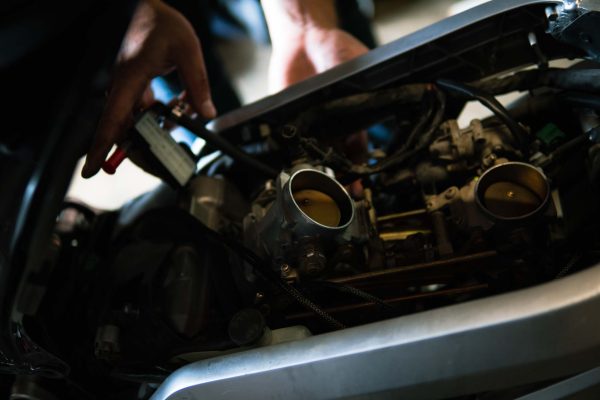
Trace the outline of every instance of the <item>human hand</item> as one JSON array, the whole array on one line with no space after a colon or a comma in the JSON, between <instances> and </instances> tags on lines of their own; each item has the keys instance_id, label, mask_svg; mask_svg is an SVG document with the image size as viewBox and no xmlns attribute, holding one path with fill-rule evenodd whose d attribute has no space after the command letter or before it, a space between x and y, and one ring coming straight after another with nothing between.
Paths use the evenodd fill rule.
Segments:
<instances>
[{"instance_id":1,"label":"human hand","mask_svg":"<svg viewBox=\"0 0 600 400\"><path fill-rule=\"evenodd\" d=\"M272 92L280 91L290 85L310 77L368 52L368 48L358 40L348 33L338 28L318 28L314 27L299 34L290 35L285 41L279 40L274 43L269 72L269 85Z\"/></svg>"},{"instance_id":2,"label":"human hand","mask_svg":"<svg viewBox=\"0 0 600 400\"><path fill-rule=\"evenodd\" d=\"M119 53L107 101L92 146L88 152L82 174L83 178L89 178L98 172L113 144L122 141L127 131L133 122L133 113L152 104L154 98L149 85L153 78L167 73L177 68L186 90L186 99L201 116L208 119L216 117L216 111L211 98L207 75L199 41L190 23L176 10L158 0L143 0L139 5L130 24Z\"/></svg>"}]
</instances>

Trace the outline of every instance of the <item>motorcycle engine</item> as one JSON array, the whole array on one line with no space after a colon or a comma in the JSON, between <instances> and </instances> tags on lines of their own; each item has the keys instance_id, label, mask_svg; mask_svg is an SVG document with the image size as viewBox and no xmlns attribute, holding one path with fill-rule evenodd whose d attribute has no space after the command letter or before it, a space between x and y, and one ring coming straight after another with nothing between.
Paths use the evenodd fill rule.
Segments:
<instances>
[{"instance_id":1,"label":"motorcycle engine","mask_svg":"<svg viewBox=\"0 0 600 400\"><path fill-rule=\"evenodd\" d=\"M44 302L31 303L23 313L27 333L71 362L73 379L101 391L103 382L140 383L150 392L174 370L190 362L296 340L323 333L510 292L558 279L598 262L600 247L598 208L600 176L599 68L589 60L558 69L540 61L538 68L508 67L501 63L464 81L437 78L462 75L464 65L451 58L434 73L423 68L408 76L382 62L380 82L371 85L359 80L333 84L276 108L232 122L235 116L221 118L227 126L206 131L171 110L155 116L157 125L170 118L208 141L199 156L203 164L185 185L163 185L113 212L99 212L77 202L66 202L57 220L46 262L53 272L44 277ZM481 103L489 112L466 123L457 122L467 102ZM504 106L495 97L518 91L520 98ZM523 44L522 30L505 40L507 48ZM487 60L479 49L473 57L485 67ZM573 59L583 59L580 49L568 49ZM72 324L71 316L77 316L83 323ZM527 57L534 53L525 42Z\"/></svg>"},{"instance_id":2,"label":"motorcycle engine","mask_svg":"<svg viewBox=\"0 0 600 400\"><path fill-rule=\"evenodd\" d=\"M488 87L506 86L528 71L467 85L448 81L414 84L336 99L303 112L279 126L262 126L269 131L266 145L284 167L272 178L261 179L222 154L212 161L180 191L163 188L140 198L119 213L109 250L103 262L108 271L106 285L96 299L104 311L95 336L96 356L120 370L137 369L159 362L168 369L193 360L276 343L515 290L559 278L594 261L598 246L593 203L597 202L596 127L600 126L600 117L590 109L573 107L566 113L553 114L547 98L560 99L557 94L527 95L507 109L500 104L492 117L474 119L465 127L446 115L456 89L474 92L485 102L491 96L478 93ZM362 149L367 158L358 163L345 154L344 140L362 138L380 129L391 136L383 146ZM338 122L342 125L333 137L320 136ZM387 111L373 123L370 107ZM567 75L583 73L568 69L548 72ZM541 118L526 111L541 106ZM354 112L355 123L340 122Z\"/></svg>"}]
</instances>

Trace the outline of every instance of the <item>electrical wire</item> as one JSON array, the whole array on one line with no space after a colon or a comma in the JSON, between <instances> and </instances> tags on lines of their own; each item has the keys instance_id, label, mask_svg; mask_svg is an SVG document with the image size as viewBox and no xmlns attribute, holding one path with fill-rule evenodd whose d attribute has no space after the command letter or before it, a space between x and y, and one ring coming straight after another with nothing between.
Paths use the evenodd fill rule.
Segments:
<instances>
[{"instance_id":1,"label":"electrical wire","mask_svg":"<svg viewBox=\"0 0 600 400\"><path fill-rule=\"evenodd\" d=\"M173 218L184 218L191 223L190 228L196 231L198 238L204 238L218 244L226 246L230 250L237 254L254 268L255 273L262 278L274 284L302 306L311 311L334 329L343 329L347 327L323 310L316 304L305 296L297 289L280 278L263 259L242 244L236 241L228 239L204 225L204 224L183 211L178 209L169 209ZM164 212L164 210L154 210L150 212Z\"/></svg>"},{"instance_id":2,"label":"electrical wire","mask_svg":"<svg viewBox=\"0 0 600 400\"><path fill-rule=\"evenodd\" d=\"M521 151L525 154L528 133L526 129L517 122L500 102L491 95L478 88L462 83L445 79L441 79L436 82L437 86L449 92L461 95L478 101L492 112L500 120L508 127L519 147Z\"/></svg>"},{"instance_id":3,"label":"electrical wire","mask_svg":"<svg viewBox=\"0 0 600 400\"><path fill-rule=\"evenodd\" d=\"M203 123L197 119L193 119L187 115L183 114L174 114L171 109L162 103L154 103L153 108L166 118L174 122L178 125L188 130L200 138L204 139L208 145L221 151L240 163L255 170L261 174L269 178L274 178L278 175L278 171L251 156L234 145L222 137L206 129Z\"/></svg>"},{"instance_id":4,"label":"electrical wire","mask_svg":"<svg viewBox=\"0 0 600 400\"><path fill-rule=\"evenodd\" d=\"M333 328L338 330L346 328L346 326L334 318L305 296L297 289L288 283L281 280L279 276L256 254L244 246L234 241L228 241L223 238L220 238L224 244L243 258L247 262L254 267L259 276L270 281L275 284L298 303L314 313ZM209 230L206 226L205 228Z\"/></svg>"},{"instance_id":5,"label":"electrical wire","mask_svg":"<svg viewBox=\"0 0 600 400\"><path fill-rule=\"evenodd\" d=\"M427 111L423 115L423 116L415 125L408 136L403 147L408 148L412 147L415 143L416 139L422 134L427 125L427 122L431 120L434 115L435 105L431 104L427 107ZM439 103L439 91L435 96Z\"/></svg>"},{"instance_id":6,"label":"electrical wire","mask_svg":"<svg viewBox=\"0 0 600 400\"><path fill-rule=\"evenodd\" d=\"M422 133L422 128L415 130L407 140L404 146L398 151L387 159L382 162L382 170L388 169L389 167L397 165L401 160L400 156L408 151L414 146L413 152L419 151L423 149L432 141L433 137L444 117L446 101L443 91L435 90L435 97L437 101L437 107L432 119L426 131ZM399 160L395 160L396 156Z\"/></svg>"},{"instance_id":7,"label":"electrical wire","mask_svg":"<svg viewBox=\"0 0 600 400\"><path fill-rule=\"evenodd\" d=\"M309 299L293 286L283 281L266 265L262 259L248 249L235 242L225 243L246 261L254 267L259 276L268 280L275 284L289 296L301 305L314 313L333 328L339 330L347 327L323 310L316 304Z\"/></svg>"},{"instance_id":8,"label":"electrical wire","mask_svg":"<svg viewBox=\"0 0 600 400\"><path fill-rule=\"evenodd\" d=\"M432 117L435 109L434 96L425 94L423 97L418 119L409 133L408 136L404 142L404 146L414 140L425 128L427 123ZM401 147L400 136L397 132L392 139L388 146L388 153L393 154Z\"/></svg>"},{"instance_id":9,"label":"electrical wire","mask_svg":"<svg viewBox=\"0 0 600 400\"><path fill-rule=\"evenodd\" d=\"M392 168L397 167L405 162L426 148L432 140L439 127L442 122L445 115L446 98L442 91L436 90L435 95L438 104L432 119L426 131L419 135L421 128L415 129L402 147L393 154L379 163L371 167L359 175L369 175L384 172ZM410 147L414 145L414 149Z\"/></svg>"},{"instance_id":10,"label":"electrical wire","mask_svg":"<svg viewBox=\"0 0 600 400\"><path fill-rule=\"evenodd\" d=\"M595 68L587 69L579 69L575 68L565 69L555 69L552 68L543 70L536 69L521 71L505 77L493 79L487 79L471 83L472 86L492 95L498 95L516 91L525 91L535 89L541 87L546 87L584 92L589 93L596 93L600 92L600 69Z\"/></svg>"},{"instance_id":11,"label":"electrical wire","mask_svg":"<svg viewBox=\"0 0 600 400\"><path fill-rule=\"evenodd\" d=\"M559 279L567 275L583 257L584 254L581 252L579 252L574 255L571 258L567 263L558 273L555 277L554 279Z\"/></svg>"}]
</instances>

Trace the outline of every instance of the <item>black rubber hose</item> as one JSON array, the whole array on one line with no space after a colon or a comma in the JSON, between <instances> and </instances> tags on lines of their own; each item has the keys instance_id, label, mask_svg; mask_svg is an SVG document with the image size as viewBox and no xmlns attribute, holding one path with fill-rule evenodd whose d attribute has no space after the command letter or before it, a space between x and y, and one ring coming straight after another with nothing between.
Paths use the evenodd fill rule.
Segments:
<instances>
[{"instance_id":1,"label":"black rubber hose","mask_svg":"<svg viewBox=\"0 0 600 400\"><path fill-rule=\"evenodd\" d=\"M443 120L445 116L446 108L446 97L444 93L440 90L435 90L435 96L437 103L437 108L431 123L428 128L418 139L416 146L417 149L423 149L430 144L434 137L434 136Z\"/></svg>"},{"instance_id":2,"label":"black rubber hose","mask_svg":"<svg viewBox=\"0 0 600 400\"><path fill-rule=\"evenodd\" d=\"M185 128L197 136L205 140L207 144L221 151L240 163L252 169L269 178L275 178L280 172L263 163L240 149L222 137L206 129L203 123L184 114L177 115L173 113L171 109L161 103L157 103L152 106L168 119Z\"/></svg>"},{"instance_id":3,"label":"black rubber hose","mask_svg":"<svg viewBox=\"0 0 600 400\"><path fill-rule=\"evenodd\" d=\"M508 127L519 147L524 154L527 147L527 139L528 133L510 114L502 104L491 95L478 88L465 84L450 80L442 79L436 82L438 87L449 92L461 95L478 101L487 108L502 122Z\"/></svg>"},{"instance_id":4,"label":"black rubber hose","mask_svg":"<svg viewBox=\"0 0 600 400\"><path fill-rule=\"evenodd\" d=\"M283 289L286 293L300 304L314 313L320 318L327 323L332 327L338 330L344 329L347 327L323 310L310 300L294 287L283 282L279 279L278 283L281 289Z\"/></svg>"},{"instance_id":5,"label":"black rubber hose","mask_svg":"<svg viewBox=\"0 0 600 400\"><path fill-rule=\"evenodd\" d=\"M215 243L224 245L254 267L256 273L264 279L273 283L286 293L289 296L305 308L311 311L334 329L345 329L345 325L340 322L323 310L320 307L305 296L298 290L286 282L282 281L280 277L256 254L239 242L227 239L218 233L212 230L193 217L193 228L197 230L199 238L203 237ZM181 210L173 211L189 217L189 215Z\"/></svg>"},{"instance_id":6,"label":"black rubber hose","mask_svg":"<svg viewBox=\"0 0 600 400\"><path fill-rule=\"evenodd\" d=\"M412 157L425 148L432 140L439 126L442 122L445 114L446 99L444 93L439 90L436 90L435 95L436 95L437 105L436 110L427 130L418 137L409 138L402 148L379 164L373 167L374 172L382 172L403 163L407 160ZM416 139L416 144L414 148L410 149Z\"/></svg>"},{"instance_id":7,"label":"black rubber hose","mask_svg":"<svg viewBox=\"0 0 600 400\"><path fill-rule=\"evenodd\" d=\"M422 113L421 117L418 121L413 127L404 144L400 148L408 149L408 148L412 147L416 140L423 132L426 128L428 123L434 115L434 111L436 108L433 102L432 96L426 96L430 99L427 103L427 110ZM395 150L392 154L397 152Z\"/></svg>"},{"instance_id":8,"label":"black rubber hose","mask_svg":"<svg viewBox=\"0 0 600 400\"><path fill-rule=\"evenodd\" d=\"M265 264L263 260L248 249L237 243L224 241L224 243L239 255L247 262L254 267L256 272L263 278L275 284L299 304L311 311L325 322L335 329L339 330L347 327L334 318L305 296L298 290L289 284L283 281Z\"/></svg>"},{"instance_id":9,"label":"black rubber hose","mask_svg":"<svg viewBox=\"0 0 600 400\"><path fill-rule=\"evenodd\" d=\"M560 97L573 104L577 106L600 110L600 96L590 94L586 93L576 92L567 92L560 94Z\"/></svg>"},{"instance_id":10,"label":"black rubber hose","mask_svg":"<svg viewBox=\"0 0 600 400\"><path fill-rule=\"evenodd\" d=\"M549 87L559 89L579 91L591 93L600 93L600 69L573 69L553 69L541 70L537 69L521 71L509 76L500 78L484 80L471 83L472 86L492 95L498 95L508 93L514 91L526 91L541 87Z\"/></svg>"},{"instance_id":11,"label":"black rubber hose","mask_svg":"<svg viewBox=\"0 0 600 400\"><path fill-rule=\"evenodd\" d=\"M555 277L554 279L559 279L567 275L583 257L583 253L579 252L572 256L571 258L568 262L558 273Z\"/></svg>"}]
</instances>

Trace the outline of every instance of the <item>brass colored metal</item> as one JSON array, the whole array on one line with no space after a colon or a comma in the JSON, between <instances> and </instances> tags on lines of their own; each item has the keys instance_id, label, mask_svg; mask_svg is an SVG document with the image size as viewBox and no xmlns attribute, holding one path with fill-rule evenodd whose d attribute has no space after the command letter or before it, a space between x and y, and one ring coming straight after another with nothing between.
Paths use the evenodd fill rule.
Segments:
<instances>
[{"instance_id":1,"label":"brass colored metal","mask_svg":"<svg viewBox=\"0 0 600 400\"><path fill-rule=\"evenodd\" d=\"M349 283L362 281L377 278L385 277L406 272L411 272L452 265L488 259L496 256L497 252L493 250L473 254L430 262L391 268L383 270L364 273L346 277L342 277L330 279L329 281L337 283Z\"/></svg>"},{"instance_id":2,"label":"brass colored metal","mask_svg":"<svg viewBox=\"0 0 600 400\"><path fill-rule=\"evenodd\" d=\"M420 234L431 234L431 230L425 229L417 229L413 230L406 230L402 231L384 232L379 235L382 241L393 241L404 240L413 235Z\"/></svg>"},{"instance_id":3,"label":"brass colored metal","mask_svg":"<svg viewBox=\"0 0 600 400\"><path fill-rule=\"evenodd\" d=\"M333 227L338 226L341 218L341 214L340 209L334 199L330 196L317 190L311 189L303 189L293 193L294 200L300 209L311 219L323 225Z\"/></svg>"},{"instance_id":4,"label":"brass colored metal","mask_svg":"<svg viewBox=\"0 0 600 400\"><path fill-rule=\"evenodd\" d=\"M518 162L508 162L489 169L478 179L475 190L475 199L480 208L489 216L496 220L513 221L526 219L541 213L548 202L550 194L550 189L547 179L541 171L529 164Z\"/></svg>"},{"instance_id":5,"label":"brass colored metal","mask_svg":"<svg viewBox=\"0 0 600 400\"><path fill-rule=\"evenodd\" d=\"M461 288L449 289L416 294L384 299L385 303L392 305L399 303L430 298L448 296L469 293L476 291L484 290L488 288L488 284L479 284ZM379 306L375 303L371 302L366 302L362 303L326 308L324 311L330 314L352 311ZM301 313L291 314L284 317L288 320L300 319L314 317L315 315L311 312L303 312Z\"/></svg>"},{"instance_id":6,"label":"brass colored metal","mask_svg":"<svg viewBox=\"0 0 600 400\"><path fill-rule=\"evenodd\" d=\"M418 210L413 210L401 213L390 214L382 216L378 218L377 217L377 222L387 222L387 221L400 219L417 216L426 214L428 210L424 209L416 209Z\"/></svg>"}]
</instances>

